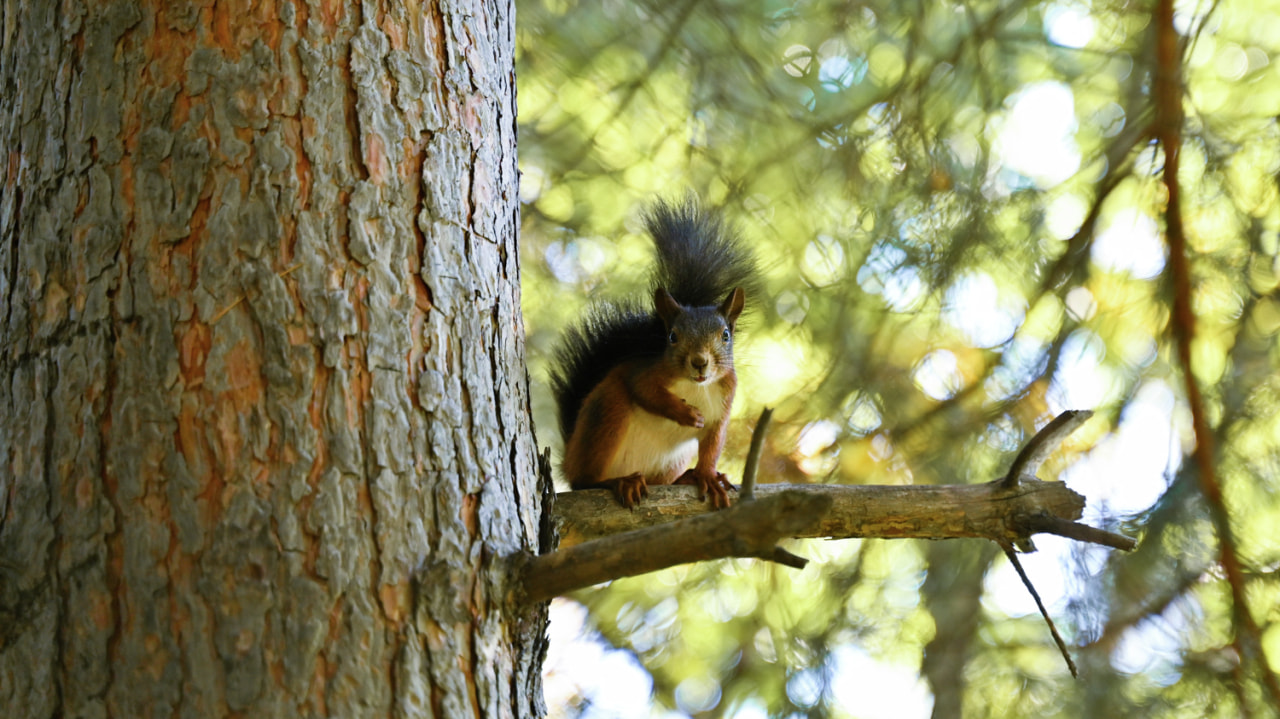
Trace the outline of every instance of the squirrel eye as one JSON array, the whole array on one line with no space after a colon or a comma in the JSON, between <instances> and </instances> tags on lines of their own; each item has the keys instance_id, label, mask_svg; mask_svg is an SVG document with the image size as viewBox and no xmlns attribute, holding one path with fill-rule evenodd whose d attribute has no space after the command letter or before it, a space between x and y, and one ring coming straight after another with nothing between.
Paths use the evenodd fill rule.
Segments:
<instances>
[{"instance_id":1,"label":"squirrel eye","mask_svg":"<svg viewBox=\"0 0 1280 719\"><path fill-rule=\"evenodd\" d=\"M677 344L678 340L677 335L675 331L671 331L668 337L668 340L671 345Z\"/></svg>"},{"instance_id":2,"label":"squirrel eye","mask_svg":"<svg viewBox=\"0 0 1280 719\"><path fill-rule=\"evenodd\" d=\"M722 338L724 342L729 342L731 338L730 330L726 327L723 331Z\"/></svg>"}]
</instances>

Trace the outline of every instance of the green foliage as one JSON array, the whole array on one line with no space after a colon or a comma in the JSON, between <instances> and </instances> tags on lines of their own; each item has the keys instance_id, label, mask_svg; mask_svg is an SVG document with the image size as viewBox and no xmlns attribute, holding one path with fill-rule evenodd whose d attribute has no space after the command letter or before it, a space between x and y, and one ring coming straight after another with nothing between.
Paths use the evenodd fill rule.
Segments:
<instances>
[{"instance_id":1,"label":"green foliage","mask_svg":"<svg viewBox=\"0 0 1280 719\"><path fill-rule=\"evenodd\" d=\"M764 467L776 481L916 484L987 481L1000 475L1019 445L1063 408L1092 408L1099 412L1041 472L1077 483L1091 501L1088 520L1141 536L1140 549L1127 557L1083 548L1044 565L1041 576L1064 576L1066 595L1053 607L1085 673L1072 682L1038 616L997 592L1022 591L977 543L958 543L946 561L973 561L952 583L925 582L934 553L914 542L804 543L800 552L821 559L803 572L742 561L686 567L579 594L602 637L633 652L653 678L654 704L686 712L873 717L871 705L841 690L851 650L922 678L937 698L959 692L965 716L1232 716L1273 712L1262 673L1280 665L1280 547L1277 473L1280 468L1280 55L1280 2L1177 4L1185 93L1179 180L1193 283L1175 287L1165 229L1164 151L1152 141L1155 24L1151 5L1095 0L936 2L528 0L517 7L525 311L540 440L557 447L544 365L560 332L588 302L639 291L650 251L636 220L645 202L693 189L737 223L767 266L768 290L739 350L740 396L725 465L734 471L761 405L779 407ZM1244 570L1246 607L1236 607L1219 564L1219 531L1188 456L1196 444L1175 336L1174 294L1189 291L1195 326L1190 362L1215 442L1213 464ZM965 591L983 600L952 617ZM1243 611L1260 627L1252 638L1239 623ZM960 716L961 705L938 705L939 716Z\"/></svg>"}]
</instances>

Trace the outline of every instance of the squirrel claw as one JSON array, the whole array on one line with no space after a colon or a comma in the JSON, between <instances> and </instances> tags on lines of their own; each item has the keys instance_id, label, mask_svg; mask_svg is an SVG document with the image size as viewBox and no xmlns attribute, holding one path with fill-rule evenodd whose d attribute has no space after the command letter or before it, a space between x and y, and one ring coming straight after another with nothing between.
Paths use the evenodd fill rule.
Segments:
<instances>
[{"instance_id":1,"label":"squirrel claw","mask_svg":"<svg viewBox=\"0 0 1280 719\"><path fill-rule=\"evenodd\" d=\"M719 472L710 475L699 473L694 469L690 469L672 483L698 486L700 500L709 499L713 507L719 509L730 507L729 491L737 492L737 487L730 483L726 475Z\"/></svg>"},{"instance_id":2,"label":"squirrel claw","mask_svg":"<svg viewBox=\"0 0 1280 719\"><path fill-rule=\"evenodd\" d=\"M643 498L648 496L647 485L641 474L637 472L627 476L608 480L602 483L609 486L620 504L629 510L634 511L635 507Z\"/></svg>"}]
</instances>

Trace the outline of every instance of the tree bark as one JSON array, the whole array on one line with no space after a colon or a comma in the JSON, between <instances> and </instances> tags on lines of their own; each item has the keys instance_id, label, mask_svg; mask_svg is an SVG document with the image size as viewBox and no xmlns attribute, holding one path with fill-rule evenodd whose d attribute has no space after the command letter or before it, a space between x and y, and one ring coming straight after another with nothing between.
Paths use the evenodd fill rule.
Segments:
<instances>
[{"instance_id":1,"label":"tree bark","mask_svg":"<svg viewBox=\"0 0 1280 719\"><path fill-rule=\"evenodd\" d=\"M538 550L541 503L528 405L519 298L512 5L462 0L419 6L409 0L267 0L261 3L0 0L0 378L0 702L6 716L530 716L540 713L544 609L517 615L502 608L510 584L503 556Z\"/></svg>"}]
</instances>

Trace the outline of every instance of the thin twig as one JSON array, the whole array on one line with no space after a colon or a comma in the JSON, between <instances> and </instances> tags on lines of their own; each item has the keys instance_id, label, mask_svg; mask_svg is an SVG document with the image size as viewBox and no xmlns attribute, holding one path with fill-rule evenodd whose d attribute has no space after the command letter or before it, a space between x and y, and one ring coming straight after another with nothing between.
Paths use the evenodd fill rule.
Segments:
<instances>
[{"instance_id":1,"label":"thin twig","mask_svg":"<svg viewBox=\"0 0 1280 719\"><path fill-rule=\"evenodd\" d=\"M773 562L797 569L804 569L807 565L809 560L794 554L779 546L775 546L769 558Z\"/></svg>"},{"instance_id":2,"label":"thin twig","mask_svg":"<svg viewBox=\"0 0 1280 719\"><path fill-rule=\"evenodd\" d=\"M1085 542L1101 545L1124 551L1131 551L1137 547L1137 540L1129 537L1043 513L1039 513L1023 519L1016 520L1015 524L1019 530L1028 534L1045 533Z\"/></svg>"},{"instance_id":3,"label":"thin twig","mask_svg":"<svg viewBox=\"0 0 1280 719\"><path fill-rule=\"evenodd\" d=\"M1057 416L1035 435L1020 451L1003 480L1007 486L1014 486L1024 477L1034 477L1043 461L1058 448L1065 439L1092 416L1092 410L1068 410Z\"/></svg>"},{"instance_id":4,"label":"thin twig","mask_svg":"<svg viewBox=\"0 0 1280 719\"><path fill-rule=\"evenodd\" d=\"M1002 543L1001 547L1009 560L1014 567L1025 586L1028 589L1048 626L1055 641L1073 677L1078 678L1078 670L1070 655L1069 651L1055 624L1049 614L1039 595L1022 566L1011 544Z\"/></svg>"},{"instance_id":5,"label":"thin twig","mask_svg":"<svg viewBox=\"0 0 1280 719\"><path fill-rule=\"evenodd\" d=\"M749 501L753 499L759 463L768 426L771 420L773 409L765 406L756 424L753 433L744 468L744 472L739 494L740 501Z\"/></svg>"}]
</instances>

